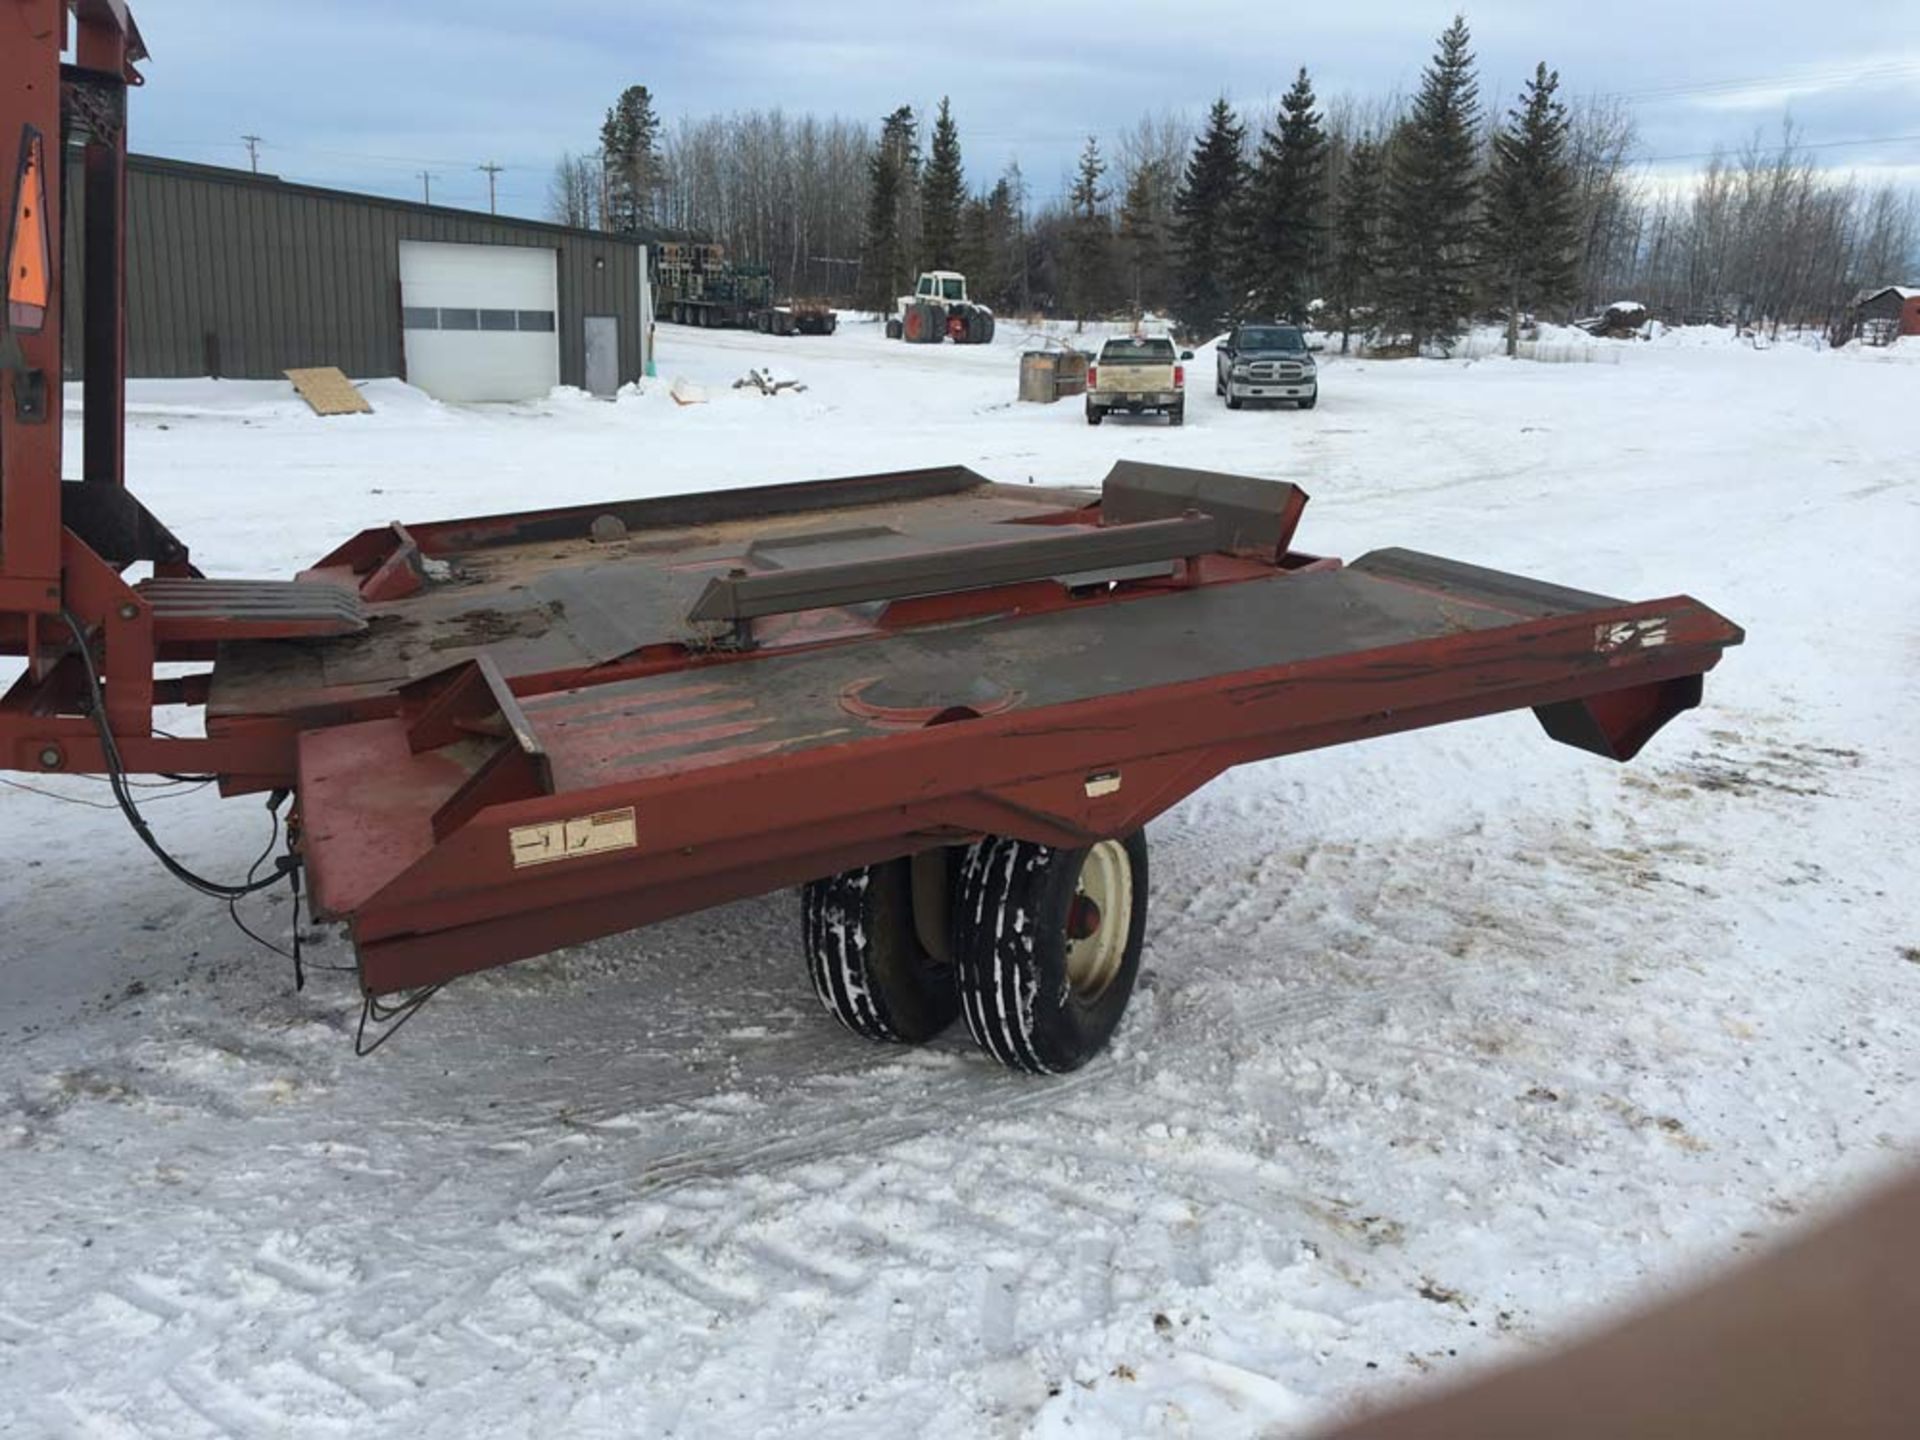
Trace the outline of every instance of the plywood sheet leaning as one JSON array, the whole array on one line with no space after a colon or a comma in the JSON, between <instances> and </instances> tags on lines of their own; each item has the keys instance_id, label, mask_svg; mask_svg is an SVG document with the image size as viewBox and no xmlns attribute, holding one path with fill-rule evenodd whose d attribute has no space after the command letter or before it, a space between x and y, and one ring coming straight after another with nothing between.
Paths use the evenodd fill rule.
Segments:
<instances>
[{"instance_id":1,"label":"plywood sheet leaning","mask_svg":"<svg viewBox=\"0 0 1920 1440\"><path fill-rule=\"evenodd\" d=\"M372 407L363 394L337 366L289 369L284 372L297 392L319 416L361 413L372 413Z\"/></svg>"}]
</instances>

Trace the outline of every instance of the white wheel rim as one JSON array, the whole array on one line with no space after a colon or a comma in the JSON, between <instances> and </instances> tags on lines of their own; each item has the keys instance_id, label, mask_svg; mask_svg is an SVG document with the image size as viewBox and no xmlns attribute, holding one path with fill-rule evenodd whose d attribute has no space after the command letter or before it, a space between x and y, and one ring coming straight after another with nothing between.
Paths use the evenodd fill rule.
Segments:
<instances>
[{"instance_id":1,"label":"white wheel rim","mask_svg":"<svg viewBox=\"0 0 1920 1440\"><path fill-rule=\"evenodd\" d=\"M1069 909L1066 966L1070 990L1077 999L1089 1003L1099 1000L1118 974L1126 953L1132 917L1132 880L1130 859L1123 843L1108 839L1091 847L1085 856Z\"/></svg>"}]
</instances>

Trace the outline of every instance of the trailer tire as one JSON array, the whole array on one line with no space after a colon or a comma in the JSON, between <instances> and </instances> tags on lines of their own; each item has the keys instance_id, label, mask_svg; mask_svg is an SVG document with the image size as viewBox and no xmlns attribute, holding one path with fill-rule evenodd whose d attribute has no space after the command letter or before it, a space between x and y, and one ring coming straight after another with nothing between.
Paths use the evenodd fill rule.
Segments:
<instances>
[{"instance_id":1,"label":"trailer tire","mask_svg":"<svg viewBox=\"0 0 1920 1440\"><path fill-rule=\"evenodd\" d=\"M962 861L955 892L952 950L961 1011L980 1046L1010 1068L1035 1073L1058 1073L1080 1068L1104 1048L1125 1013L1139 968L1147 905L1147 847L1143 831L1081 849L1058 849L1025 841L991 837L968 849Z\"/></svg>"},{"instance_id":2,"label":"trailer tire","mask_svg":"<svg viewBox=\"0 0 1920 1440\"><path fill-rule=\"evenodd\" d=\"M802 890L802 932L810 978L823 1007L848 1030L867 1039L898 1043L921 1043L943 1032L956 1018L959 1003L950 968L929 955L918 937L912 911L912 860L901 859L874 866L862 867L809 883Z\"/></svg>"}]
</instances>

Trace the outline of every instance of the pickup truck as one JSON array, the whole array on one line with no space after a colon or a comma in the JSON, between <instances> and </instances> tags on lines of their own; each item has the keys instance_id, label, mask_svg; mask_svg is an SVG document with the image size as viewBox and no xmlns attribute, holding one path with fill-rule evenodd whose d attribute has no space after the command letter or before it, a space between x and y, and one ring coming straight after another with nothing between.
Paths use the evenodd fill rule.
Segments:
<instances>
[{"instance_id":1,"label":"pickup truck","mask_svg":"<svg viewBox=\"0 0 1920 1440\"><path fill-rule=\"evenodd\" d=\"M1172 340L1160 336L1134 336L1107 339L1088 373L1085 403L1087 424L1098 426L1109 412L1118 410L1133 414L1164 413L1172 426L1184 424L1185 371L1183 362L1194 358L1191 350L1176 352Z\"/></svg>"},{"instance_id":2,"label":"pickup truck","mask_svg":"<svg viewBox=\"0 0 1920 1440\"><path fill-rule=\"evenodd\" d=\"M1246 399L1292 400L1302 409L1312 409L1317 403L1317 367L1305 334L1297 325L1265 323L1238 325L1217 347L1216 393L1224 397L1229 409L1239 409Z\"/></svg>"}]
</instances>

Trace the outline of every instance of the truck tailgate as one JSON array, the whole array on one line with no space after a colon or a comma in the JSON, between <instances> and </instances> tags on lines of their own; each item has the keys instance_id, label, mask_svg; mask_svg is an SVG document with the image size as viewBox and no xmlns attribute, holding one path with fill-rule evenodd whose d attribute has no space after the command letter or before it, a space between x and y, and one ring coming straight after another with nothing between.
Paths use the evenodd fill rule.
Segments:
<instances>
[{"instance_id":1,"label":"truck tailgate","mask_svg":"<svg viewBox=\"0 0 1920 1440\"><path fill-rule=\"evenodd\" d=\"M1102 362L1098 367L1097 391L1105 395L1112 392L1131 393L1165 393L1175 389L1173 366L1166 364L1134 364Z\"/></svg>"}]
</instances>

